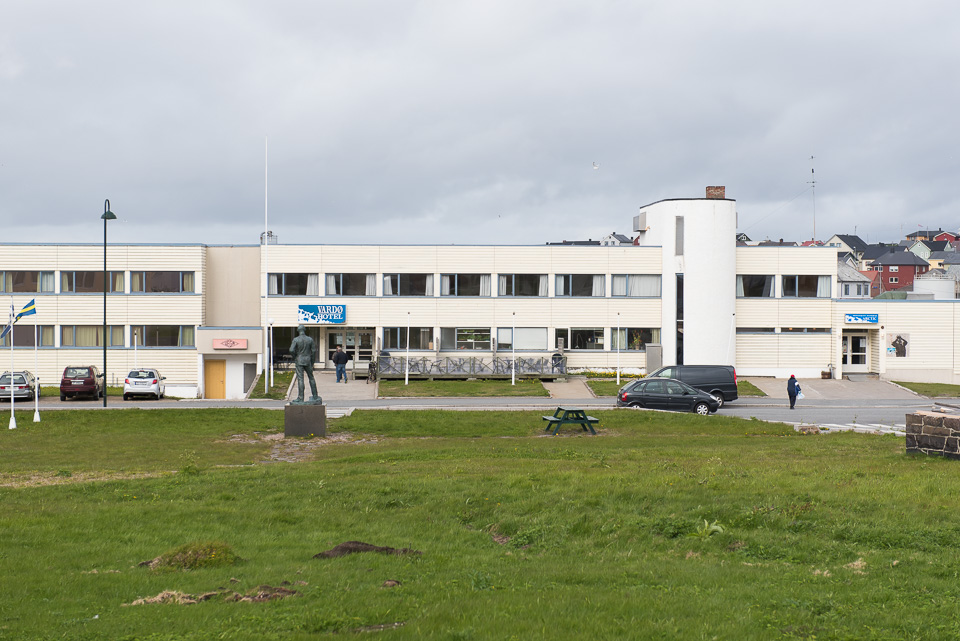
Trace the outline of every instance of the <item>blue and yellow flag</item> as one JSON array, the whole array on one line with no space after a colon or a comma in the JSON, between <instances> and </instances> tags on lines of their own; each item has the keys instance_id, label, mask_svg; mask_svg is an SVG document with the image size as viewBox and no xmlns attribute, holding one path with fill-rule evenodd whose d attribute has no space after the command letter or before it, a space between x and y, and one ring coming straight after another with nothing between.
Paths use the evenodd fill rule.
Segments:
<instances>
[{"instance_id":1,"label":"blue and yellow flag","mask_svg":"<svg viewBox=\"0 0 960 641\"><path fill-rule=\"evenodd\" d=\"M35 299L33 299L23 307L14 320L14 322L19 321L21 317L36 314Z\"/></svg>"}]
</instances>

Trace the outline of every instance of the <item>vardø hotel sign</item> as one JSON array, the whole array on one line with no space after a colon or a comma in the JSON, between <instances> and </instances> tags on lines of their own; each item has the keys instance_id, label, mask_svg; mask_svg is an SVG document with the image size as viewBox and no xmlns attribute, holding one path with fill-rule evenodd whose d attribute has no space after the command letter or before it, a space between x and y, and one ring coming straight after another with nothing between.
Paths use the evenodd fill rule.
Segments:
<instances>
[{"instance_id":1,"label":"vard\u00f8 hotel sign","mask_svg":"<svg viewBox=\"0 0 960 641\"><path fill-rule=\"evenodd\" d=\"M298 323L324 324L345 324L345 305L298 305Z\"/></svg>"},{"instance_id":2,"label":"vard\u00f8 hotel sign","mask_svg":"<svg viewBox=\"0 0 960 641\"><path fill-rule=\"evenodd\" d=\"M879 322L878 314L874 313L860 314L849 314L845 314L844 322L848 324L874 324Z\"/></svg>"}]
</instances>

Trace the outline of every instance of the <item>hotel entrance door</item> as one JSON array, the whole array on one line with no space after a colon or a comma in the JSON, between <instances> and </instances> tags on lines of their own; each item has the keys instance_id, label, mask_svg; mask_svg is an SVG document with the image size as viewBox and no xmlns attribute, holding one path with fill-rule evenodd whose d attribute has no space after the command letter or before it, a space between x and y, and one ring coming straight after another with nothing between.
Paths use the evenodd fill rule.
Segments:
<instances>
[{"instance_id":1,"label":"hotel entrance door","mask_svg":"<svg viewBox=\"0 0 960 641\"><path fill-rule=\"evenodd\" d=\"M355 369L358 363L369 363L373 356L373 343L374 329L369 329L327 330L327 342L326 367L333 368L332 358L338 344L346 352L350 361L347 366L348 369Z\"/></svg>"}]
</instances>

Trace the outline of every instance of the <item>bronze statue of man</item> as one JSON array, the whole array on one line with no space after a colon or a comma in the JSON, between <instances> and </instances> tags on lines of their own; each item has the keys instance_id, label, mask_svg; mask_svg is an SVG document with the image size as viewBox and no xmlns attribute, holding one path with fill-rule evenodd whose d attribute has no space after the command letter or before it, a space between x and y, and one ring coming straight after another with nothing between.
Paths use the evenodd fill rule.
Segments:
<instances>
[{"instance_id":1,"label":"bronze statue of man","mask_svg":"<svg viewBox=\"0 0 960 641\"><path fill-rule=\"evenodd\" d=\"M317 387L313 371L314 361L315 343L313 339L306 335L304 326L300 324L297 328L298 336L294 338L288 351L293 355L298 385L298 396L295 402L304 403L304 375L308 375L312 396L309 403L320 402L317 392Z\"/></svg>"}]
</instances>

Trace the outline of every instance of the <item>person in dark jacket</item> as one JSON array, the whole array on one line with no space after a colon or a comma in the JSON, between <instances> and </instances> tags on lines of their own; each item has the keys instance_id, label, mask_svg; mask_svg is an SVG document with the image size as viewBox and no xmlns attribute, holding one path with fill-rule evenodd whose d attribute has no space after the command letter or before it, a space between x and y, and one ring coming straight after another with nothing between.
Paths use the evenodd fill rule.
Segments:
<instances>
[{"instance_id":1,"label":"person in dark jacket","mask_svg":"<svg viewBox=\"0 0 960 641\"><path fill-rule=\"evenodd\" d=\"M348 355L343 351L341 346L338 345L332 359L336 370L336 382L340 383L342 377L344 383L347 383L347 378L345 369L348 361Z\"/></svg>"},{"instance_id":2,"label":"person in dark jacket","mask_svg":"<svg viewBox=\"0 0 960 641\"><path fill-rule=\"evenodd\" d=\"M787 383L787 391L790 403L790 409L795 409L795 405L797 397L801 390L800 386L794 375L791 375Z\"/></svg>"}]
</instances>

